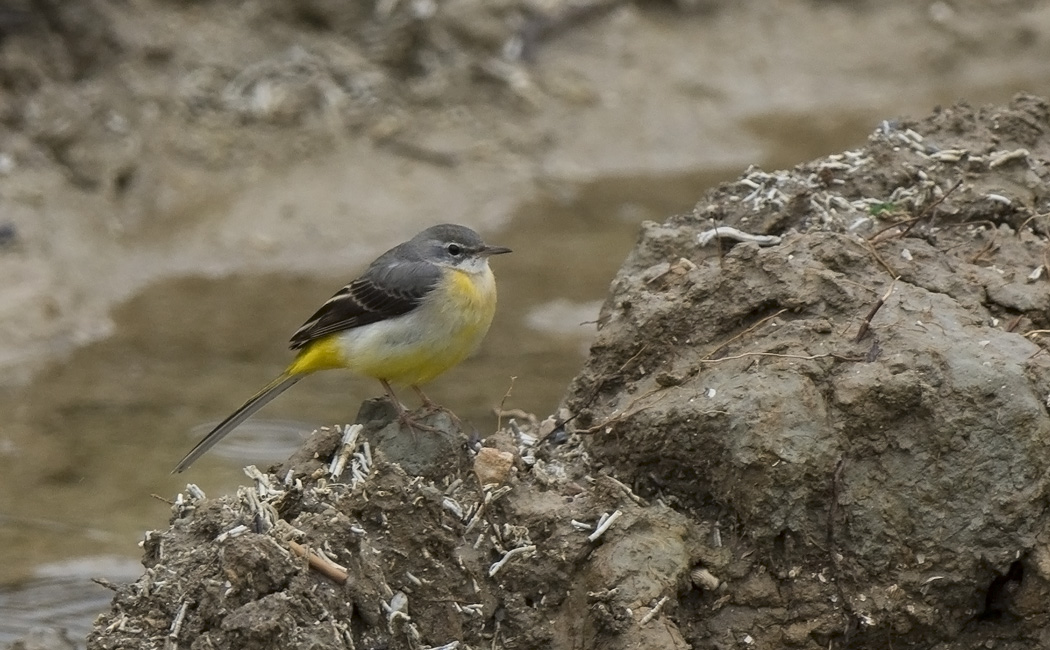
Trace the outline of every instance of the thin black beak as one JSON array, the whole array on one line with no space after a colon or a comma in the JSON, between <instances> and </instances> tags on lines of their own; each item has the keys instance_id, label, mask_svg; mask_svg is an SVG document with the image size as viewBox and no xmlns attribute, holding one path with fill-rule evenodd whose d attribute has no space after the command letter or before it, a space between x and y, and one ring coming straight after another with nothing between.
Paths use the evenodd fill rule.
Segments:
<instances>
[{"instance_id":1,"label":"thin black beak","mask_svg":"<svg viewBox=\"0 0 1050 650\"><path fill-rule=\"evenodd\" d=\"M494 246L486 246L480 251L480 255L487 256L510 253L512 250L508 248L504 247Z\"/></svg>"}]
</instances>

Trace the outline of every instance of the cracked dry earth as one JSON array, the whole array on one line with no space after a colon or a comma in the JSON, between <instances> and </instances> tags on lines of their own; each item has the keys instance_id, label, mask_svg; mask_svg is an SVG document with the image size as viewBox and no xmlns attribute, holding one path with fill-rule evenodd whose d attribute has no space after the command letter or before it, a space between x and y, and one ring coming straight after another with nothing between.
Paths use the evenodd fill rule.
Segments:
<instances>
[{"instance_id":1,"label":"cracked dry earth","mask_svg":"<svg viewBox=\"0 0 1050 650\"><path fill-rule=\"evenodd\" d=\"M1050 596L1050 476L1048 232L1050 228L1050 105L1042 98L1019 96L1008 107L946 107L919 121L881 124L865 147L774 173L756 170L707 194L692 213L645 225L637 246L614 281L591 354L557 418L513 422L478 445L437 414L430 422L444 433L415 439L391 426L391 412L378 402L365 403L358 437L344 444L342 429L317 431L291 461L253 478L237 495L209 499L191 489L174 504L171 526L145 539L145 576L117 589L113 608L97 621L88 648L804 648L1029 648L1050 645L1045 604ZM775 238L765 246L732 240L729 230L699 242L716 225ZM333 457L346 467L332 473Z\"/></svg>"}]
</instances>

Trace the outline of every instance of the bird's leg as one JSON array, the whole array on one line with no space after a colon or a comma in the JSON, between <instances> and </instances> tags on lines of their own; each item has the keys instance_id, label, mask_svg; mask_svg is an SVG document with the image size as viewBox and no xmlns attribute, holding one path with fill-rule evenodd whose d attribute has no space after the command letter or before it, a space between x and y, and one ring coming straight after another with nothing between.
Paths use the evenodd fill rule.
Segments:
<instances>
[{"instance_id":1,"label":"bird's leg","mask_svg":"<svg viewBox=\"0 0 1050 650\"><path fill-rule=\"evenodd\" d=\"M443 408L434 402L416 385L412 385L411 387L419 397L422 403L423 408L431 412L439 410Z\"/></svg>"},{"instance_id":2,"label":"bird's leg","mask_svg":"<svg viewBox=\"0 0 1050 650\"><path fill-rule=\"evenodd\" d=\"M458 417L449 409L438 404L433 401L416 385L412 385L411 387L419 397L422 403L422 407L427 413L442 412L446 413L452 420L457 427L462 428L462 423Z\"/></svg>"},{"instance_id":3,"label":"bird's leg","mask_svg":"<svg viewBox=\"0 0 1050 650\"><path fill-rule=\"evenodd\" d=\"M437 432L436 428L422 423L415 420L412 415L404 405L397 397L388 381L384 379L380 379L385 391L392 401L398 413L398 420L401 425L407 427L414 432L416 430L433 432Z\"/></svg>"},{"instance_id":4,"label":"bird's leg","mask_svg":"<svg viewBox=\"0 0 1050 650\"><path fill-rule=\"evenodd\" d=\"M384 379L380 379L381 382L388 396L391 400L400 417L408 412L407 408L399 400L388 381Z\"/></svg>"}]
</instances>

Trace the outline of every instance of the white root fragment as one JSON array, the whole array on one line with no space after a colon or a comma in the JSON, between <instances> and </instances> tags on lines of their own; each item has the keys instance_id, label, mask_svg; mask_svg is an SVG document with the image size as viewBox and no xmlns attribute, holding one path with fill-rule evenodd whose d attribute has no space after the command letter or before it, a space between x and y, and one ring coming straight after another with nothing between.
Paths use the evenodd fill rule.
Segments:
<instances>
[{"instance_id":1,"label":"white root fragment","mask_svg":"<svg viewBox=\"0 0 1050 650\"><path fill-rule=\"evenodd\" d=\"M249 465L243 469L244 474L255 483L256 492L259 497L265 498L274 492L267 475L263 474L255 465Z\"/></svg>"},{"instance_id":2,"label":"white root fragment","mask_svg":"<svg viewBox=\"0 0 1050 650\"><path fill-rule=\"evenodd\" d=\"M966 150L958 149L945 149L929 155L929 158L939 162L957 162L963 158L968 153Z\"/></svg>"},{"instance_id":3,"label":"white root fragment","mask_svg":"<svg viewBox=\"0 0 1050 650\"><path fill-rule=\"evenodd\" d=\"M216 537L216 542L224 542L226 539L236 537L248 531L250 529L245 525L239 525L231 529L222 533Z\"/></svg>"},{"instance_id":4,"label":"white root fragment","mask_svg":"<svg viewBox=\"0 0 1050 650\"><path fill-rule=\"evenodd\" d=\"M347 463L357 447L357 440L364 427L360 423L344 427L343 435L340 445L339 451L333 458L330 465L329 472L332 479L337 479L342 475Z\"/></svg>"},{"instance_id":5,"label":"white root fragment","mask_svg":"<svg viewBox=\"0 0 1050 650\"><path fill-rule=\"evenodd\" d=\"M189 607L189 601L184 598L181 603L180 607L170 627L168 636L170 640L175 641L179 634Z\"/></svg>"},{"instance_id":6,"label":"white root fragment","mask_svg":"<svg viewBox=\"0 0 1050 650\"><path fill-rule=\"evenodd\" d=\"M534 545L530 545L512 549L507 552L502 558L491 566L488 573L489 577L494 577L510 559L518 555L535 553L537 547Z\"/></svg>"},{"instance_id":7,"label":"white root fragment","mask_svg":"<svg viewBox=\"0 0 1050 650\"><path fill-rule=\"evenodd\" d=\"M453 498L446 496L442 500L442 507L447 510L452 514L461 522L464 518L464 513L460 504Z\"/></svg>"},{"instance_id":8,"label":"white root fragment","mask_svg":"<svg viewBox=\"0 0 1050 650\"><path fill-rule=\"evenodd\" d=\"M602 514L597 523L595 528L601 528L608 519L610 515L607 512Z\"/></svg>"},{"instance_id":9,"label":"white root fragment","mask_svg":"<svg viewBox=\"0 0 1050 650\"><path fill-rule=\"evenodd\" d=\"M479 603L463 605L454 602L453 604L457 612L483 617L483 604Z\"/></svg>"},{"instance_id":10,"label":"white root fragment","mask_svg":"<svg viewBox=\"0 0 1050 650\"><path fill-rule=\"evenodd\" d=\"M616 485L636 504L644 507L648 505L646 501L633 492L633 490L627 485L612 476L606 476L605 479ZM713 397L713 394L714 389L709 389L713 392L709 397Z\"/></svg>"},{"instance_id":11,"label":"white root fragment","mask_svg":"<svg viewBox=\"0 0 1050 650\"><path fill-rule=\"evenodd\" d=\"M463 478L457 478L451 482L444 492L445 497L450 497L455 494L459 487L463 485Z\"/></svg>"},{"instance_id":12,"label":"white root fragment","mask_svg":"<svg viewBox=\"0 0 1050 650\"><path fill-rule=\"evenodd\" d=\"M1023 158L1027 158L1030 154L1029 150L1022 148L1020 148L1012 151L1000 153L991 159L988 164L989 169L993 169L1013 160Z\"/></svg>"},{"instance_id":13,"label":"white root fragment","mask_svg":"<svg viewBox=\"0 0 1050 650\"><path fill-rule=\"evenodd\" d=\"M483 500L476 508L464 531L464 536L472 531L479 521L487 506L502 497L512 489L511 486L506 485L494 490L486 486Z\"/></svg>"},{"instance_id":14,"label":"white root fragment","mask_svg":"<svg viewBox=\"0 0 1050 650\"><path fill-rule=\"evenodd\" d=\"M771 235L754 235L731 227L721 226L700 233L697 237L697 242L704 247L716 239L731 239L743 242L754 242L761 246L769 246L781 243L782 237Z\"/></svg>"},{"instance_id":15,"label":"white root fragment","mask_svg":"<svg viewBox=\"0 0 1050 650\"><path fill-rule=\"evenodd\" d=\"M588 536L588 541L594 542L601 537L622 514L622 510L616 510L616 511L600 522L598 526L594 532Z\"/></svg>"},{"instance_id":16,"label":"white root fragment","mask_svg":"<svg viewBox=\"0 0 1050 650\"><path fill-rule=\"evenodd\" d=\"M653 608L640 620L639 625L643 626L649 622L657 616L664 605L668 600L668 596L662 596Z\"/></svg>"}]
</instances>

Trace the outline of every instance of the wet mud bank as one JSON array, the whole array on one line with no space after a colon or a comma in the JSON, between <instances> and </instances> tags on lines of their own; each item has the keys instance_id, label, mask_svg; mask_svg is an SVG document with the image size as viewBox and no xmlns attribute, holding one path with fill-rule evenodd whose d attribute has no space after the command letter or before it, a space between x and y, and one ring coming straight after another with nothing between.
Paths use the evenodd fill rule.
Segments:
<instances>
[{"instance_id":1,"label":"wet mud bank","mask_svg":"<svg viewBox=\"0 0 1050 650\"><path fill-rule=\"evenodd\" d=\"M248 470L253 483L233 495L210 498L191 487L173 503L170 527L146 535L143 578L117 587L112 609L97 620L88 648L730 648L1027 648L1048 644L1046 603L1050 595L1050 415L1050 289L1050 106L1045 99L1022 95L1006 106L944 108L919 121L883 123L862 147L774 173L754 169L704 196L693 212L646 225L606 299L596 340L559 413L543 420L521 416L481 442L465 435L439 413L430 422L444 433L416 438L397 429L382 402L366 402L355 428L317 431L291 460L267 471Z\"/></svg>"}]
</instances>

